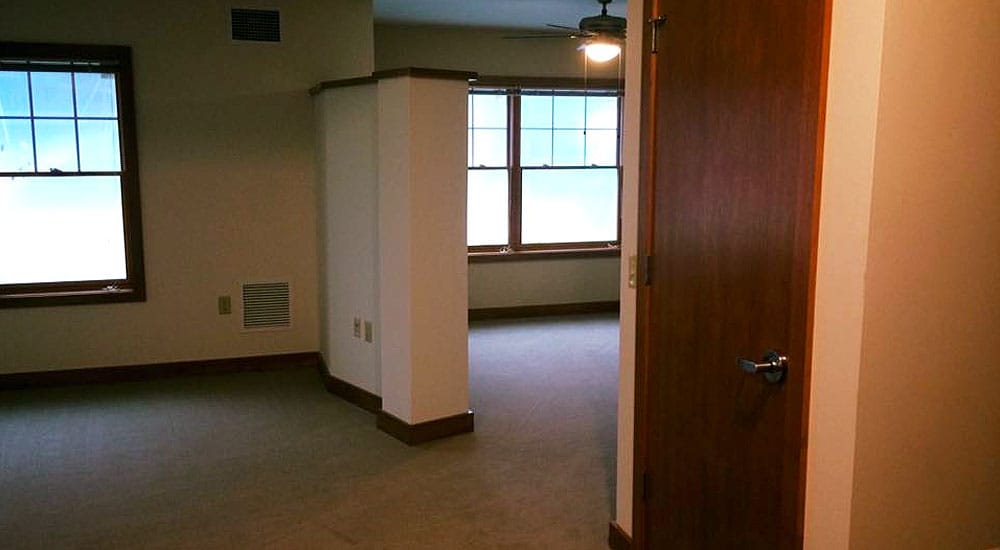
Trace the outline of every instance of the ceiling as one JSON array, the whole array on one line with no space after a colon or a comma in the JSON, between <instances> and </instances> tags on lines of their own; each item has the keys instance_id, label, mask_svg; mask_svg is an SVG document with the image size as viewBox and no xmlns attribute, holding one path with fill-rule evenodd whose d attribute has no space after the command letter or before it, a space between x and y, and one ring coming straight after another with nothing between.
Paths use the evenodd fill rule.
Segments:
<instances>
[{"instance_id":1,"label":"ceiling","mask_svg":"<svg viewBox=\"0 0 1000 550\"><path fill-rule=\"evenodd\" d=\"M544 29L546 23L576 27L582 17L600 14L600 4L595 0L374 0L375 23L423 25L438 25L495 28ZM625 17L626 0L615 0L607 7L610 15Z\"/></svg>"}]
</instances>

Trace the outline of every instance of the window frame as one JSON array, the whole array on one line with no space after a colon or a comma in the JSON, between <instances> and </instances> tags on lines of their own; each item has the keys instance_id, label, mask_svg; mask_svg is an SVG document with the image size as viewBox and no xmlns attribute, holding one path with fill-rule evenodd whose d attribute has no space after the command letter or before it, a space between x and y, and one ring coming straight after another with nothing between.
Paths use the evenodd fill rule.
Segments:
<instances>
[{"instance_id":1,"label":"window frame","mask_svg":"<svg viewBox=\"0 0 1000 550\"><path fill-rule=\"evenodd\" d=\"M110 72L116 74L117 116L119 134L120 166L119 171L88 171L60 172L0 172L0 186L6 178L31 177L71 177L112 175L118 177L120 183L126 277L121 279L5 284L0 284L0 308L131 302L145 301L146 295L139 184L135 108L131 48L127 46L7 42L0 42L0 69L41 72Z\"/></svg>"},{"instance_id":2,"label":"window frame","mask_svg":"<svg viewBox=\"0 0 1000 550\"><path fill-rule=\"evenodd\" d=\"M624 86L622 80L608 79L586 80L567 78L554 79L532 78L481 77L470 83L469 95L490 93L504 95L507 100L507 162L506 169L508 173L507 243L499 245L478 245L468 246L469 261L479 262L564 257L620 256L622 217L621 213L622 191L622 118ZM589 92L598 92L604 96L611 94L617 99L616 171L617 177L616 237L614 241L587 241L525 244L521 242L522 184L524 170L544 169L540 167L523 167L520 162L521 128L521 105L522 91L535 95L546 95L537 92L552 92L552 96L565 95L585 95ZM611 166L550 166L543 168L552 170L569 169L607 169ZM500 167L483 167L467 166L467 170L496 170Z\"/></svg>"}]
</instances>

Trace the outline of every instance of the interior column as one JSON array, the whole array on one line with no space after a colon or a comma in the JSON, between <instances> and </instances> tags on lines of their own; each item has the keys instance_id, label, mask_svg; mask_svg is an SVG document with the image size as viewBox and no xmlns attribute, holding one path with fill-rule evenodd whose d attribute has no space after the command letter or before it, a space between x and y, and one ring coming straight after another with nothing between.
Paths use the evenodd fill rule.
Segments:
<instances>
[{"instance_id":1,"label":"interior column","mask_svg":"<svg viewBox=\"0 0 1000 550\"><path fill-rule=\"evenodd\" d=\"M377 420L379 428L410 444L473 430L473 414L469 408L466 211L467 99L469 72L405 69L373 74L378 81L378 157L380 334L382 407Z\"/></svg>"}]
</instances>

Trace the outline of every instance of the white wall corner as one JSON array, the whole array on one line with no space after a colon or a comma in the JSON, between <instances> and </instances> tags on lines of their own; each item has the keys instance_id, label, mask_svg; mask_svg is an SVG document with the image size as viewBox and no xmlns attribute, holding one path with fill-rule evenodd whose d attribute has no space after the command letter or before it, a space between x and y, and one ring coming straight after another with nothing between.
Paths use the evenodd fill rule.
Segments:
<instances>
[{"instance_id":1,"label":"white wall corner","mask_svg":"<svg viewBox=\"0 0 1000 550\"><path fill-rule=\"evenodd\" d=\"M807 457L804 544L805 549L845 549L849 548L858 394L864 310L865 274L868 246L885 11L885 0L846 0L833 3L818 240Z\"/></svg>"}]
</instances>

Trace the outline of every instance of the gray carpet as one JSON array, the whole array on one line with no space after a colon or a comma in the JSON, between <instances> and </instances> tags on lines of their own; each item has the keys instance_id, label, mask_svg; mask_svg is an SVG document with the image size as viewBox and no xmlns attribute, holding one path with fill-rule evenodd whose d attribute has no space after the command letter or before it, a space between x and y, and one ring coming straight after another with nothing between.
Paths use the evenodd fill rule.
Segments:
<instances>
[{"instance_id":1,"label":"gray carpet","mask_svg":"<svg viewBox=\"0 0 1000 550\"><path fill-rule=\"evenodd\" d=\"M618 331L616 316L595 315L533 320L478 322L470 332L472 404L476 412L476 432L411 448L375 429L373 416L326 393L313 370L299 370L186 377L144 382L0 392L0 548L300 548L361 549L604 549L613 500Z\"/></svg>"}]
</instances>

